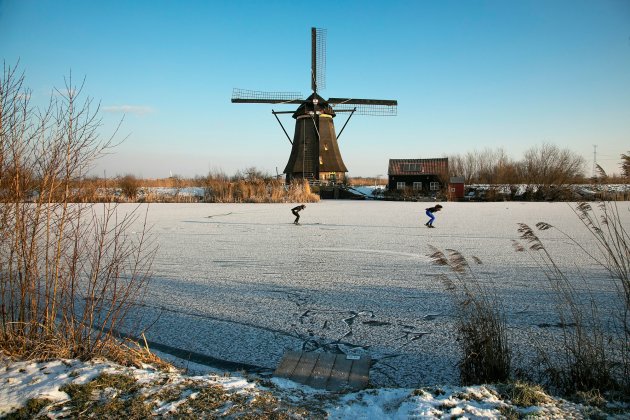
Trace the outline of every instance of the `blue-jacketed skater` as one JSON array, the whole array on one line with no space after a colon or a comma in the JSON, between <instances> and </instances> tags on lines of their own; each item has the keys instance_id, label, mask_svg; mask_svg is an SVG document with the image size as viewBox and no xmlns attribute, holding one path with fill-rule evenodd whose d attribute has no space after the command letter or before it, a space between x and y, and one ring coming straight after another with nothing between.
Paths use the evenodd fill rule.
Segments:
<instances>
[{"instance_id":1,"label":"blue-jacketed skater","mask_svg":"<svg viewBox=\"0 0 630 420\"><path fill-rule=\"evenodd\" d=\"M439 211L443 208L440 204L437 204L436 206L424 209L426 210L426 215L431 219L424 225L430 228L433 228L433 221L435 220L435 216L432 214Z\"/></svg>"}]
</instances>

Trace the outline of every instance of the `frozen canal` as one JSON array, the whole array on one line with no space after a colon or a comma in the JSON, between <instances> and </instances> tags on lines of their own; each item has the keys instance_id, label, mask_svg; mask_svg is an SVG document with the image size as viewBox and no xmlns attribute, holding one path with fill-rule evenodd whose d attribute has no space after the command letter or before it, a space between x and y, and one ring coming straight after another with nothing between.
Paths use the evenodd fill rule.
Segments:
<instances>
[{"instance_id":1,"label":"frozen canal","mask_svg":"<svg viewBox=\"0 0 630 420\"><path fill-rule=\"evenodd\" d=\"M149 224L159 245L140 325L134 325L133 332L147 327L147 340L229 361L274 369L285 350L315 350L369 353L376 362L371 371L371 382L379 386L406 386L457 383L457 344L454 339L452 302L437 275L446 271L429 263L429 245L458 250L467 257L476 256L484 263L474 268L480 280L493 283L508 312L511 340L523 354L532 338L551 329L539 327L559 322L541 287L545 278L527 253L513 251L512 240L519 238L518 221L532 225L542 220L559 227L586 245L593 240L567 203L445 203L435 222L436 229L426 229L424 210L430 203L331 200L307 205L302 214L300 227L292 224L291 204L151 204L148 211ZM593 280L590 287L600 293L609 290L603 274L570 243L553 230L539 233L561 266L572 274L579 270ZM620 203L625 226L630 226L628 203Z\"/></svg>"}]
</instances>

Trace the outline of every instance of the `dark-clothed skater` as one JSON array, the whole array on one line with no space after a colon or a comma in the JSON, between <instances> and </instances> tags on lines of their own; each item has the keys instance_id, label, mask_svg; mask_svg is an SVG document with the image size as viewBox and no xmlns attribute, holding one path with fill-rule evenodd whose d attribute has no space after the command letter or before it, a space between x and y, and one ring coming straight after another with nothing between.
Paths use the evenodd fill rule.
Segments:
<instances>
[{"instance_id":1,"label":"dark-clothed skater","mask_svg":"<svg viewBox=\"0 0 630 420\"><path fill-rule=\"evenodd\" d=\"M433 228L433 221L435 220L435 216L432 214L439 211L443 208L440 204L437 204L436 206L424 209L426 210L426 215L431 219L424 225L430 228Z\"/></svg>"},{"instance_id":2,"label":"dark-clothed skater","mask_svg":"<svg viewBox=\"0 0 630 420\"><path fill-rule=\"evenodd\" d=\"M299 224L299 221L300 217L299 212L305 208L306 206L303 204L302 204L291 209L292 212L296 217L294 224Z\"/></svg>"}]
</instances>

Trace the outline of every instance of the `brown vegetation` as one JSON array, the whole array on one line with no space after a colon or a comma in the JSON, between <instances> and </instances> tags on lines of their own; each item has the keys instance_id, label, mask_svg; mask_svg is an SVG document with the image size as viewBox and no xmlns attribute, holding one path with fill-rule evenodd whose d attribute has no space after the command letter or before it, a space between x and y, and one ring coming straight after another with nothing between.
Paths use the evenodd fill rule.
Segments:
<instances>
[{"instance_id":1,"label":"brown vegetation","mask_svg":"<svg viewBox=\"0 0 630 420\"><path fill-rule=\"evenodd\" d=\"M253 167L232 176L219 172L212 172L205 176L187 180L176 175L166 179L140 179L131 174L109 179L94 177L85 177L71 181L71 194L67 199L72 202L88 203L109 202L160 202L179 203L200 202L223 203L272 203L295 202L319 202L319 196L313 193L308 182L297 179L287 185L283 180L266 175ZM184 190L187 188L192 189L196 188L201 191L193 194Z\"/></svg>"},{"instance_id":2,"label":"brown vegetation","mask_svg":"<svg viewBox=\"0 0 630 420\"><path fill-rule=\"evenodd\" d=\"M203 201L221 203L271 203L294 202L314 202L319 201L319 196L311 192L310 186L307 181L294 180L287 186L283 180L262 176L253 169L245 176L236 176L231 179L221 173L211 173L201 181L204 188Z\"/></svg>"},{"instance_id":3,"label":"brown vegetation","mask_svg":"<svg viewBox=\"0 0 630 420\"><path fill-rule=\"evenodd\" d=\"M13 68L5 66L0 85L0 182L2 196L0 202L0 345L7 353L29 358L66 357L88 357L109 352L113 338L112 332L140 296L146 281L155 250L142 229L132 237L124 233L141 215L133 213L121 215L113 205L72 204L81 200L82 192L79 183L96 158L113 146L110 140L101 141L97 133L100 121L90 99L79 103L82 87L73 85L71 76L67 80L63 90L58 90L44 110L30 107L30 91L24 87L24 77Z\"/></svg>"}]
</instances>

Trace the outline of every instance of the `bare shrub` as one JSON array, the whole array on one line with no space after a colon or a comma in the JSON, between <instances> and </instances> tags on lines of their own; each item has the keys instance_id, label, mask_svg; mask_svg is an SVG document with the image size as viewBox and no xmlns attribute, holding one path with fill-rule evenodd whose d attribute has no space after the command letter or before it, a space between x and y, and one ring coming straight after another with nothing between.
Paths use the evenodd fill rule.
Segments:
<instances>
[{"instance_id":1,"label":"bare shrub","mask_svg":"<svg viewBox=\"0 0 630 420\"><path fill-rule=\"evenodd\" d=\"M585 166L585 161L583 157L567 149L561 149L554 145L548 144L544 144L540 147L534 147L526 151L523 162L523 175L525 183L536 186L536 190L538 193L537 199L556 199L559 193L578 180L582 180Z\"/></svg>"},{"instance_id":2,"label":"bare shrub","mask_svg":"<svg viewBox=\"0 0 630 420\"><path fill-rule=\"evenodd\" d=\"M2 194L0 207L0 346L9 353L26 357L89 357L103 353L112 340L113 331L142 292L155 251L147 240L145 229L137 229L138 235L127 235L128 229L141 215L134 212L120 216L115 206L105 205L73 204L82 178L96 159L113 146L111 140L100 141L97 130L100 126L97 109L89 98L79 103L82 87L73 85L71 77L66 80L65 87L53 94L46 109L35 109L30 106L30 92L24 86L24 76L5 65L0 86L0 182Z\"/></svg>"},{"instance_id":3,"label":"bare shrub","mask_svg":"<svg viewBox=\"0 0 630 420\"><path fill-rule=\"evenodd\" d=\"M613 202L601 202L595 210L589 203L580 203L572 209L595 240L594 247L587 247L558 228L544 222L537 223L536 228L541 231L556 230L583 252L584 257L592 260L595 265L604 268L616 290L615 299L607 300L606 308L601 308L592 294L586 298L580 296L575 286L584 285L590 291L588 279L581 273L577 279L569 278L554 260L552 255L531 227L525 224L519 224L520 238L529 245L527 249L543 271L549 282L562 328L563 338L560 361L551 356L545 347L538 349L546 370L549 381L567 392L601 390L629 392L630 387L630 237L622 222L617 205ZM517 245L517 250L526 250L523 246Z\"/></svg>"},{"instance_id":4,"label":"bare shrub","mask_svg":"<svg viewBox=\"0 0 630 420\"><path fill-rule=\"evenodd\" d=\"M127 199L131 201L135 200L138 194L139 187L139 183L135 176L131 174L128 174L121 177L118 182L119 187L122 193Z\"/></svg>"},{"instance_id":5,"label":"bare shrub","mask_svg":"<svg viewBox=\"0 0 630 420\"><path fill-rule=\"evenodd\" d=\"M430 247L432 251L430 257L433 264L450 267L451 277L445 274L441 278L446 288L452 295L457 308L456 319L458 342L462 350L462 359L460 363L460 375L463 384L471 384L501 382L508 380L510 376L511 360L511 351L507 337L507 326L503 308L497 297L478 279L463 255L454 250L446 250L448 255L436 248ZM482 264L478 258L472 257L477 264Z\"/></svg>"},{"instance_id":6,"label":"bare shrub","mask_svg":"<svg viewBox=\"0 0 630 420\"><path fill-rule=\"evenodd\" d=\"M237 170L235 174L228 178L233 182L244 181L253 182L260 181L264 181L266 182L272 180L273 178L270 174L259 169L255 167L251 167L241 170Z\"/></svg>"}]
</instances>

